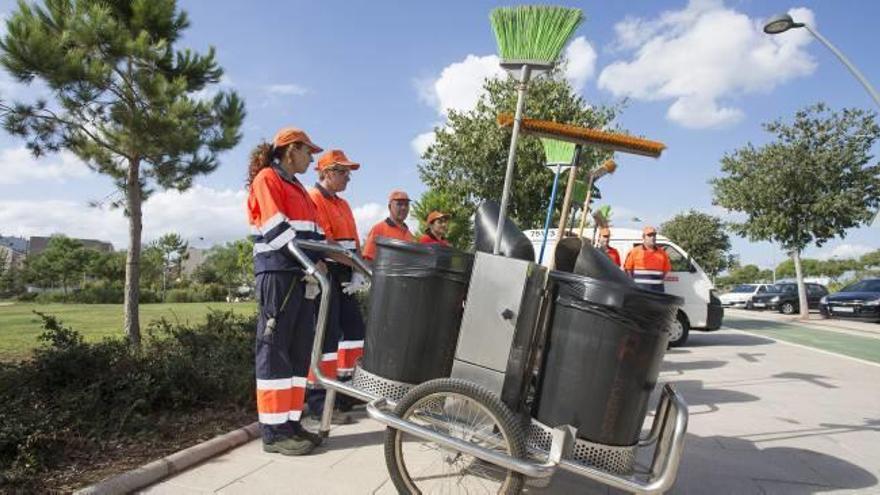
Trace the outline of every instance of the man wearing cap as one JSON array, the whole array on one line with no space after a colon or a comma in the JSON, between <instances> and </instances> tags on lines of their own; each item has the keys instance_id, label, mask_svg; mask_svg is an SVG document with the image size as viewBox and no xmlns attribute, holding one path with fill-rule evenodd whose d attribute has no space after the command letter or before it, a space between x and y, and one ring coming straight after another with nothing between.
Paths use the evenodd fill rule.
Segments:
<instances>
[{"instance_id":1,"label":"man wearing cap","mask_svg":"<svg viewBox=\"0 0 880 495\"><path fill-rule=\"evenodd\" d=\"M445 246L450 246L446 238L448 227L449 215L436 211L432 211L428 216L426 220L427 226L426 231L418 241L423 244L439 244Z\"/></svg>"},{"instance_id":2,"label":"man wearing cap","mask_svg":"<svg viewBox=\"0 0 880 495\"><path fill-rule=\"evenodd\" d=\"M402 240L415 243L415 239L409 230L405 222L409 212L410 200L406 192L398 190L390 192L388 205L389 211L389 217L373 226L368 235L363 251L363 257L368 260L372 260L375 256L376 252L376 239L379 237L385 237Z\"/></svg>"},{"instance_id":3,"label":"man wearing cap","mask_svg":"<svg viewBox=\"0 0 880 495\"><path fill-rule=\"evenodd\" d=\"M358 303L352 294L369 288L369 283L363 274L342 263L328 261L328 270L330 274L332 288L321 368L322 372L331 377L335 375L341 380L351 379L356 361L363 353L365 327ZM354 217L348 202L337 194L346 189L352 171L359 169L360 164L349 160L342 150L334 149L328 151L319 157L316 168L319 181L308 192L316 206L318 223L324 231L326 239L356 253L360 250L359 238ZM314 389L309 392L308 402L310 414L319 417L323 409L324 389ZM334 414L335 422L347 422L347 419ZM314 378L310 376L309 385L314 387ZM340 397L339 403L347 402Z\"/></svg>"},{"instance_id":4,"label":"man wearing cap","mask_svg":"<svg viewBox=\"0 0 880 495\"><path fill-rule=\"evenodd\" d=\"M634 247L628 254L623 268L640 288L661 292L665 292L664 281L665 276L671 269L671 264L666 251L656 245L656 228L648 226L643 229L643 244Z\"/></svg>"},{"instance_id":5,"label":"man wearing cap","mask_svg":"<svg viewBox=\"0 0 880 495\"><path fill-rule=\"evenodd\" d=\"M598 249L604 252L616 266L620 267L620 256L618 250L617 250L609 245L611 232L608 227L602 227L599 232L599 236Z\"/></svg>"}]
</instances>

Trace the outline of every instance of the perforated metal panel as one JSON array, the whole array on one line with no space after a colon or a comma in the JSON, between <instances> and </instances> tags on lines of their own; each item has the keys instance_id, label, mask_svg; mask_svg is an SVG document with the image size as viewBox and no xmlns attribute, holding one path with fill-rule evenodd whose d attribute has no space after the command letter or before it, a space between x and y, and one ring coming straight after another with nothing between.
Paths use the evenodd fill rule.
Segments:
<instances>
[{"instance_id":1,"label":"perforated metal panel","mask_svg":"<svg viewBox=\"0 0 880 495\"><path fill-rule=\"evenodd\" d=\"M354 376L351 383L353 387L378 397L383 397L393 402L397 402L401 400L406 393L416 385L414 385L383 378L364 370L358 365L354 372Z\"/></svg>"},{"instance_id":2,"label":"perforated metal panel","mask_svg":"<svg viewBox=\"0 0 880 495\"><path fill-rule=\"evenodd\" d=\"M599 444L580 439L575 439L575 443L569 456L564 456L568 460L575 461L585 465L594 467L613 474L631 474L634 468L637 445L629 446L611 446ZM527 444L530 450L534 453L540 452L544 458L549 452L552 441L552 429L533 419L530 424Z\"/></svg>"}]
</instances>

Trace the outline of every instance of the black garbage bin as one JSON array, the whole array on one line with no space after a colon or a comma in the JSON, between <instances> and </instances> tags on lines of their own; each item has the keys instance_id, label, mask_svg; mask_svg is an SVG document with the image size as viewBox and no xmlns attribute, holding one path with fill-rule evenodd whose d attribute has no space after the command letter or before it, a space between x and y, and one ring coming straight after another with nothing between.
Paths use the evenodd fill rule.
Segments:
<instances>
[{"instance_id":1,"label":"black garbage bin","mask_svg":"<svg viewBox=\"0 0 880 495\"><path fill-rule=\"evenodd\" d=\"M677 309L684 301L679 297L640 289L626 280L603 280L576 274L553 271L550 275L554 303L535 410L536 419L548 426L573 425L579 438L604 445L629 446L636 444L646 413L650 394L656 383L668 338L668 328L674 321Z\"/></svg>"},{"instance_id":2,"label":"black garbage bin","mask_svg":"<svg viewBox=\"0 0 880 495\"><path fill-rule=\"evenodd\" d=\"M451 371L474 255L456 249L435 244L418 244L379 237L373 267L373 274L362 369L380 377L408 384L418 384L434 378L448 377Z\"/></svg>"}]
</instances>

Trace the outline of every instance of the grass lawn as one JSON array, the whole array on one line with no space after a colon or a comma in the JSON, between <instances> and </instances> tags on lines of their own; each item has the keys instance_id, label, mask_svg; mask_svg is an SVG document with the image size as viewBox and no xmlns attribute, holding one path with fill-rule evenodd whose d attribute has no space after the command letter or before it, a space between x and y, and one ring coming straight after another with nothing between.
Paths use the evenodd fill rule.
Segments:
<instances>
[{"instance_id":1,"label":"grass lawn","mask_svg":"<svg viewBox=\"0 0 880 495\"><path fill-rule=\"evenodd\" d=\"M0 305L0 361L7 361L27 357L38 344L37 336L42 332L41 318L32 311L37 311L58 317L63 324L81 333L87 341L98 341L106 337L122 337L123 305L103 304L40 304L3 301ZM174 321L195 323L203 319L210 309L225 310L231 309L239 314L252 314L256 309L255 303L235 303L214 302L210 303L186 303L144 304L140 306L141 333L145 332L148 323L161 317Z\"/></svg>"}]
</instances>

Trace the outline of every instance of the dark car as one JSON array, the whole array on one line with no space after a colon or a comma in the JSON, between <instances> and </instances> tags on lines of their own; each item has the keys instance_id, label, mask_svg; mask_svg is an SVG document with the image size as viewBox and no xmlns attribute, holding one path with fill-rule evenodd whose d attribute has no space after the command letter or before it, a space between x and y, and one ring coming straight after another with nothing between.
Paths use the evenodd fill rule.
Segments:
<instances>
[{"instance_id":1,"label":"dark car","mask_svg":"<svg viewBox=\"0 0 880 495\"><path fill-rule=\"evenodd\" d=\"M820 305L820 312L827 317L837 317L856 318L875 321L880 321L880 278L866 279L848 286L835 293L822 298Z\"/></svg>"},{"instance_id":2,"label":"dark car","mask_svg":"<svg viewBox=\"0 0 880 495\"><path fill-rule=\"evenodd\" d=\"M799 312L799 304L797 283L778 283L768 288L765 293L754 295L752 299L752 307L755 309L766 309L777 310L785 314L793 314ZM818 308L822 298L828 294L828 290L824 286L813 283L805 283L806 288L808 307L813 309Z\"/></svg>"}]
</instances>

